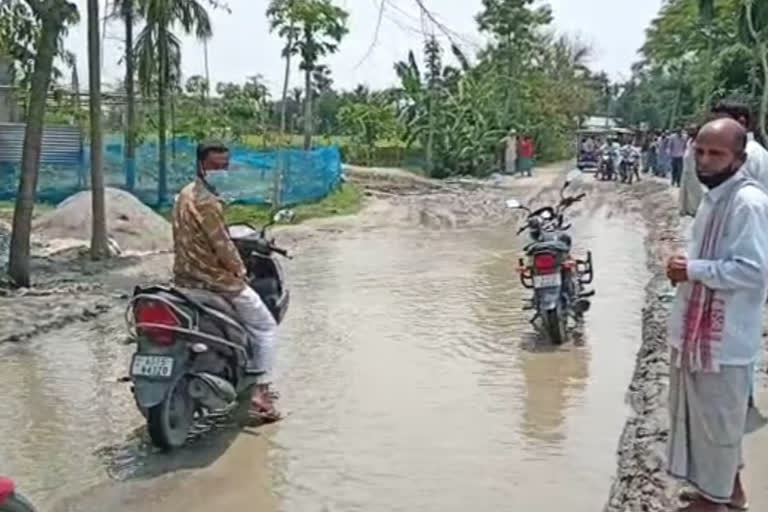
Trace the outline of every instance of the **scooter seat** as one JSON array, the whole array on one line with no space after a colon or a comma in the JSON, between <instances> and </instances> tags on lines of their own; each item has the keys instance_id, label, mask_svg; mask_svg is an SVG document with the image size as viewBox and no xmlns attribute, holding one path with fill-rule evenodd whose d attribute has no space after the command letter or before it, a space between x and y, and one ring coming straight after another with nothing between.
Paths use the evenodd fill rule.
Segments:
<instances>
[{"instance_id":1,"label":"scooter seat","mask_svg":"<svg viewBox=\"0 0 768 512\"><path fill-rule=\"evenodd\" d=\"M219 294L209 291L201 289L195 289L176 287L179 292L185 296L201 305L218 311L234 318L237 319L237 314L232 304Z\"/></svg>"}]
</instances>

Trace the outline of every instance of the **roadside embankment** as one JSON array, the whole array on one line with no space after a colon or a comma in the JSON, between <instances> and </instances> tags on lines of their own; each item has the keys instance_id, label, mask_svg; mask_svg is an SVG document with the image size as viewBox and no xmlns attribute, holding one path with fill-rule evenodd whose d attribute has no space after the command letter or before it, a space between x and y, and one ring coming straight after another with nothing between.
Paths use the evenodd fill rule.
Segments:
<instances>
[{"instance_id":1,"label":"roadside embankment","mask_svg":"<svg viewBox=\"0 0 768 512\"><path fill-rule=\"evenodd\" d=\"M667 184L652 180L646 180L622 192L627 200L639 203L647 228L647 263L652 276L646 287L646 300L643 312L642 339L637 355L636 367L627 392L627 401L631 411L619 441L617 473L604 512L667 512L673 509L673 499L677 486L667 475L665 469L665 446L668 433L667 399L669 358L666 340L666 325L671 289L665 276L663 263L668 256L683 246L682 224L677 211L677 202L671 198Z\"/></svg>"}]
</instances>

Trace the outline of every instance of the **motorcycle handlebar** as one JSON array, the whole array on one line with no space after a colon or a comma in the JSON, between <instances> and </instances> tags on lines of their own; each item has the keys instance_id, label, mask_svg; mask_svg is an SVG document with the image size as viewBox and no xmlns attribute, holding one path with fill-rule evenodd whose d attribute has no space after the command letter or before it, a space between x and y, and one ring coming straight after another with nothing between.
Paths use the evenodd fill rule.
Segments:
<instances>
[{"instance_id":1,"label":"motorcycle handlebar","mask_svg":"<svg viewBox=\"0 0 768 512\"><path fill-rule=\"evenodd\" d=\"M278 247L270 244L270 250L284 257L289 258L291 258L290 257L287 250Z\"/></svg>"}]
</instances>

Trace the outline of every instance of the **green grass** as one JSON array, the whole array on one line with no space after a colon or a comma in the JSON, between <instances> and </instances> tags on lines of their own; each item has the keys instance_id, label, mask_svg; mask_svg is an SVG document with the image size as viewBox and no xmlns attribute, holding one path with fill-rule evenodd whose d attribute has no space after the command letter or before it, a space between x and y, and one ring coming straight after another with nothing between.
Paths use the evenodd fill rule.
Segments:
<instances>
[{"instance_id":1,"label":"green grass","mask_svg":"<svg viewBox=\"0 0 768 512\"><path fill-rule=\"evenodd\" d=\"M350 215L359 212L363 203L363 195L360 189L353 184L346 183L320 201L300 204L289 208L296 213L292 223L297 224L313 218L320 218L341 215ZM225 207L225 217L228 223L246 222L258 225L263 225L270 219L271 207L264 205L248 205L236 204Z\"/></svg>"},{"instance_id":2,"label":"green grass","mask_svg":"<svg viewBox=\"0 0 768 512\"><path fill-rule=\"evenodd\" d=\"M4 220L10 223L13 217L15 201L10 200L0 201L0 220ZM46 203L37 203L34 209L33 218L53 210L56 206Z\"/></svg>"},{"instance_id":3,"label":"green grass","mask_svg":"<svg viewBox=\"0 0 768 512\"><path fill-rule=\"evenodd\" d=\"M313 218L319 218L340 215L350 215L359 212L363 204L363 193L355 184L346 183L320 201L304 203L289 208L296 213L292 223L297 224ZM224 213L227 223L248 223L256 225L262 225L267 223L272 213L272 208L268 205L233 204L225 207ZM172 212L171 207L165 207L156 211L170 221Z\"/></svg>"}]
</instances>

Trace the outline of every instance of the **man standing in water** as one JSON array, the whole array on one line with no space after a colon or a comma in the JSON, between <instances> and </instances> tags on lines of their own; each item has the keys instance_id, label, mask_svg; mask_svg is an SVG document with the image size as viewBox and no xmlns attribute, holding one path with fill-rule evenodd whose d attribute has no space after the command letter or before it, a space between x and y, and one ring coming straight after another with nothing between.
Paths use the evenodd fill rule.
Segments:
<instances>
[{"instance_id":1,"label":"man standing in water","mask_svg":"<svg viewBox=\"0 0 768 512\"><path fill-rule=\"evenodd\" d=\"M667 265L667 276L678 288L669 321L670 367L670 434L668 442L668 472L694 486L697 492L683 494L680 498L690 503L681 512L726 512L730 509L742 509L748 504L740 476L743 467L742 442L746 427L753 368L761 349L762 309L768 289L768 194L745 173L747 134L743 127L731 119L719 119L702 127L694 144L696 171L700 182L708 189L696 215L688 254L671 257Z\"/></svg>"},{"instance_id":2,"label":"man standing in water","mask_svg":"<svg viewBox=\"0 0 768 512\"><path fill-rule=\"evenodd\" d=\"M273 403L269 387L272 375L276 329L277 325L270 312L259 296L246 282L246 269L236 248L229 235L218 194L211 182L228 171L229 161L229 149L221 143L198 144L197 153L197 178L180 191L173 210L174 264L174 283L179 286L209 290L227 299L234 307L249 336L252 352L247 371L256 376L257 385L252 398L252 414L266 422L276 421L281 418Z\"/></svg>"}]
</instances>

